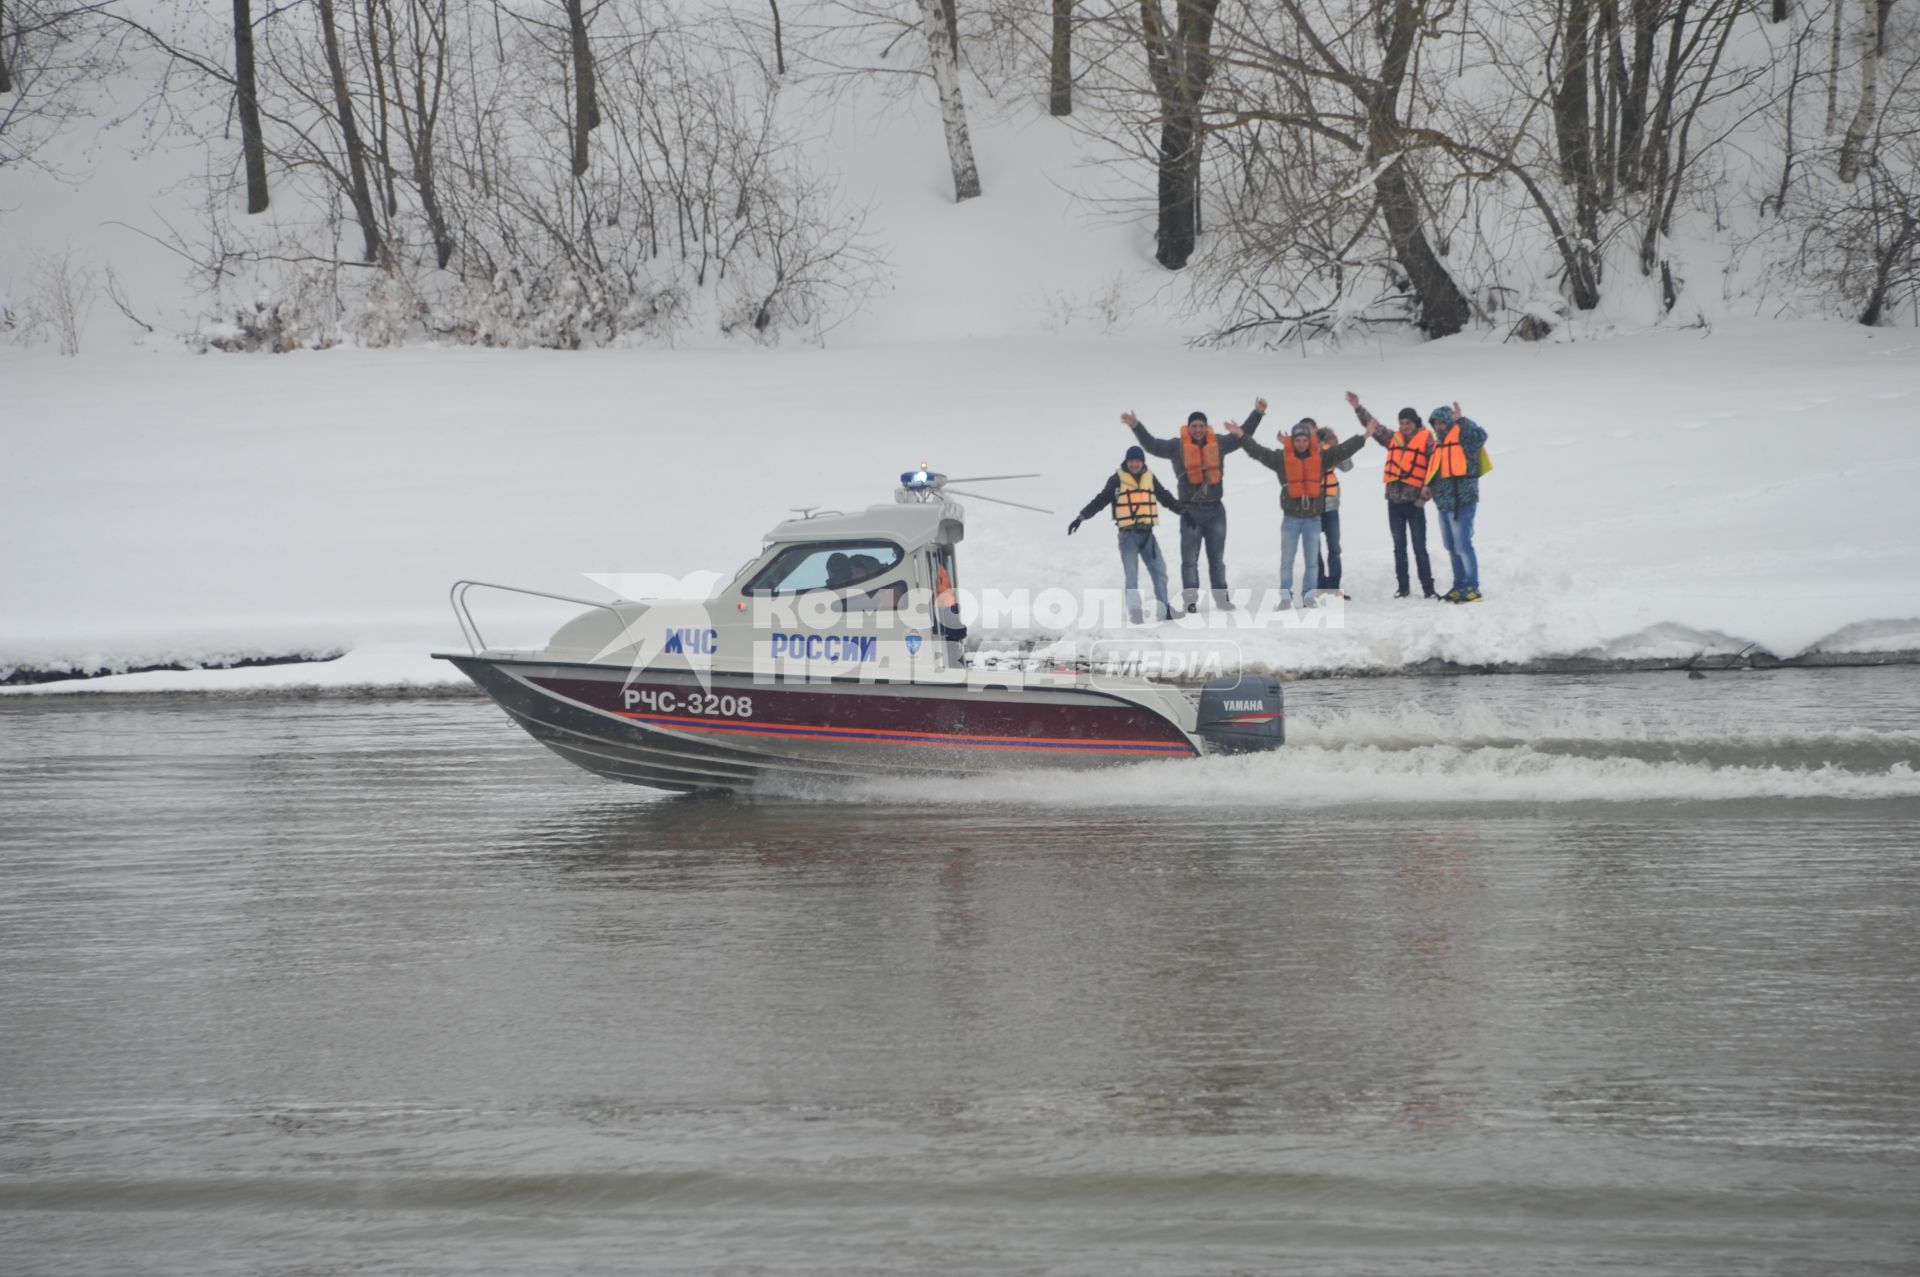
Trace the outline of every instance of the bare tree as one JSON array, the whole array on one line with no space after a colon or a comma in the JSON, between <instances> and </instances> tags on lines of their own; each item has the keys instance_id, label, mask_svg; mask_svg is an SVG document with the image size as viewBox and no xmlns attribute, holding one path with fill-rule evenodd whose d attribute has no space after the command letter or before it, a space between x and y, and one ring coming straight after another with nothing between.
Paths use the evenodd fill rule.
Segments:
<instances>
[{"instance_id":1,"label":"bare tree","mask_svg":"<svg viewBox=\"0 0 1920 1277\"><path fill-rule=\"evenodd\" d=\"M1848 125L1839 154L1838 173L1841 180L1850 184L1857 180L1863 161L1863 152L1873 128L1877 108L1880 62L1883 49L1883 26L1886 4L1881 0L1860 0L1865 22L1860 66L1861 90L1859 103Z\"/></svg>"},{"instance_id":2,"label":"bare tree","mask_svg":"<svg viewBox=\"0 0 1920 1277\"><path fill-rule=\"evenodd\" d=\"M1446 336L1464 329L1471 313L1467 299L1434 252L1426 234L1423 211L1413 189L1406 156L1408 145L1397 106L1426 13L1420 0L1390 0L1381 25L1382 60L1377 74L1369 79L1355 77L1352 88L1365 108L1369 164L1374 166L1374 182L1393 255L1406 272L1420 306L1420 327L1432 337Z\"/></svg>"},{"instance_id":3,"label":"bare tree","mask_svg":"<svg viewBox=\"0 0 1920 1277\"><path fill-rule=\"evenodd\" d=\"M1150 80L1158 105L1156 261L1171 271L1185 267L1197 244L1200 146L1203 133L1202 104L1214 72L1213 31L1220 0L1176 0L1176 14L1170 27L1159 0L1140 0L1140 31Z\"/></svg>"},{"instance_id":4,"label":"bare tree","mask_svg":"<svg viewBox=\"0 0 1920 1277\"><path fill-rule=\"evenodd\" d=\"M567 19L573 77L575 106L572 130L572 172L577 177L585 174L589 160L588 134L601 123L596 97L594 62L588 32L588 21L583 0L564 0Z\"/></svg>"},{"instance_id":5,"label":"bare tree","mask_svg":"<svg viewBox=\"0 0 1920 1277\"><path fill-rule=\"evenodd\" d=\"M241 127L248 214L264 212L269 206L267 169L257 90L253 25L250 0L233 0L234 79L237 113Z\"/></svg>"},{"instance_id":6,"label":"bare tree","mask_svg":"<svg viewBox=\"0 0 1920 1277\"><path fill-rule=\"evenodd\" d=\"M78 178L47 144L93 112L99 82L119 64L118 29L92 0L0 0L0 171L15 165L32 165L63 180Z\"/></svg>"},{"instance_id":7,"label":"bare tree","mask_svg":"<svg viewBox=\"0 0 1920 1277\"><path fill-rule=\"evenodd\" d=\"M333 0L316 0L328 76L335 112L334 121L341 133L348 176L348 194L362 233L365 263L374 263L382 258L385 245L367 174L366 155L342 56Z\"/></svg>"},{"instance_id":8,"label":"bare tree","mask_svg":"<svg viewBox=\"0 0 1920 1277\"><path fill-rule=\"evenodd\" d=\"M932 73L936 84L957 203L981 195L980 180L972 149L960 83L958 62L949 13L940 0L920 0L924 26L931 56Z\"/></svg>"},{"instance_id":9,"label":"bare tree","mask_svg":"<svg viewBox=\"0 0 1920 1277\"><path fill-rule=\"evenodd\" d=\"M391 80L391 93L383 89L381 97L391 99L409 162L409 170L434 251L436 266L446 269L457 247L442 201L437 150L442 116L448 99L450 44L448 0L405 0L404 21L395 16L395 6L403 0L369 0L377 7L385 29L388 58L383 81Z\"/></svg>"},{"instance_id":10,"label":"bare tree","mask_svg":"<svg viewBox=\"0 0 1920 1277\"><path fill-rule=\"evenodd\" d=\"M1049 73L1049 110L1053 116L1065 116L1072 113L1072 74L1073 0L1051 0L1051 31Z\"/></svg>"},{"instance_id":11,"label":"bare tree","mask_svg":"<svg viewBox=\"0 0 1920 1277\"><path fill-rule=\"evenodd\" d=\"M1386 246L1415 298L1418 327L1435 338L1462 330L1471 316L1470 303L1436 253L1427 232L1427 213L1417 190L1413 159L1422 149L1445 148L1449 139L1429 128L1408 126L1401 107L1418 44L1434 17L1422 0L1362 0L1354 22L1335 26L1313 18L1298 0L1279 0L1289 25L1278 32L1262 27L1257 6L1243 0L1229 55L1236 66L1272 79L1278 87L1230 113L1221 128L1258 120L1280 124L1290 131L1331 139L1362 157L1385 234ZM1347 99L1338 105L1321 97L1330 88Z\"/></svg>"}]
</instances>

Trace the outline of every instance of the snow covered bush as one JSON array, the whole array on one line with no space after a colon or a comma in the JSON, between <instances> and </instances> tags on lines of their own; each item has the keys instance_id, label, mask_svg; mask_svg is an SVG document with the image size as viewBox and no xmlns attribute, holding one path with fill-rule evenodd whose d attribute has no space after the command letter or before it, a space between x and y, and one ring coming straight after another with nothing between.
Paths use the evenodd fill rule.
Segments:
<instances>
[{"instance_id":1,"label":"snow covered bush","mask_svg":"<svg viewBox=\"0 0 1920 1277\"><path fill-rule=\"evenodd\" d=\"M44 341L52 342L62 355L71 357L79 354L81 339L97 296L97 274L77 262L71 248L53 253L35 253L32 258L27 293L17 311L0 307L0 331L10 330L16 341L29 345Z\"/></svg>"},{"instance_id":2,"label":"snow covered bush","mask_svg":"<svg viewBox=\"0 0 1920 1277\"><path fill-rule=\"evenodd\" d=\"M881 275L882 262L863 234L863 213L842 203L832 183L807 166L775 112L778 83L748 54L634 0L480 6L445 0L374 0L361 7L319 2L256 23L257 97L274 217L238 218L220 183L237 190L238 173L215 174L206 238L192 249L236 343L247 348L285 349L289 334L322 333L378 346L421 339L566 349L675 338L688 332L743 333L758 341L821 333L851 312ZM182 62L202 90L217 67L210 55ZM212 34L204 28L155 38L207 48ZM288 276L283 262L312 264Z\"/></svg>"}]
</instances>

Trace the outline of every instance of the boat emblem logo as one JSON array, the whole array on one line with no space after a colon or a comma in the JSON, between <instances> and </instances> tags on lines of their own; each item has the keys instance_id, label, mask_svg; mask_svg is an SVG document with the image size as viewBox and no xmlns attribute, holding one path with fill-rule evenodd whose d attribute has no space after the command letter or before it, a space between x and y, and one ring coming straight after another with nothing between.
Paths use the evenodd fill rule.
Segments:
<instances>
[{"instance_id":1,"label":"boat emblem logo","mask_svg":"<svg viewBox=\"0 0 1920 1277\"><path fill-rule=\"evenodd\" d=\"M906 645L910 655L917 655L922 643L922 636L918 634L910 634L905 639Z\"/></svg>"}]
</instances>

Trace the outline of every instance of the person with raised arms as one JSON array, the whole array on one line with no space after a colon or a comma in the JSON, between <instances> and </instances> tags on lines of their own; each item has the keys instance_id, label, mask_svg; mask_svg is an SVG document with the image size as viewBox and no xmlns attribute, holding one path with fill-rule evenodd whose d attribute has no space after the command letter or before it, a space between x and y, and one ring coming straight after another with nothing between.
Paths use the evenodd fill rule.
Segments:
<instances>
[{"instance_id":1,"label":"person with raised arms","mask_svg":"<svg viewBox=\"0 0 1920 1277\"><path fill-rule=\"evenodd\" d=\"M1227 526L1222 480L1224 459L1243 446L1239 435L1221 439L1211 427L1205 412L1193 411L1176 439L1163 440L1151 435L1132 410L1120 415L1146 453L1174 462L1177 493L1186 508L1180 517L1180 562L1185 612L1196 613L1199 593L1199 557L1204 547L1214 608L1220 611L1234 610L1228 591L1224 554ZM1240 429L1249 437L1262 420L1268 401L1259 397Z\"/></svg>"},{"instance_id":2,"label":"person with raised arms","mask_svg":"<svg viewBox=\"0 0 1920 1277\"><path fill-rule=\"evenodd\" d=\"M1408 545L1411 540L1414 565L1425 598L1437 600L1441 597L1434 587L1427 545L1425 481L1435 442L1415 408L1403 407L1397 415L1398 430L1386 428L1362 405L1354 391L1345 394L1363 428L1388 453L1382 476L1394 554L1397 599L1411 597Z\"/></svg>"},{"instance_id":3,"label":"person with raised arms","mask_svg":"<svg viewBox=\"0 0 1920 1277\"><path fill-rule=\"evenodd\" d=\"M1145 561L1157 602L1156 621L1173 616L1167 589L1167 574L1155 533L1161 504L1179 514L1185 505L1166 491L1148 468L1142 447L1129 447L1121 466L1068 526L1069 535L1078 531L1083 522L1102 509L1112 506L1123 569L1128 616L1131 623L1141 624L1143 608L1137 580L1140 564Z\"/></svg>"},{"instance_id":4,"label":"person with raised arms","mask_svg":"<svg viewBox=\"0 0 1920 1277\"><path fill-rule=\"evenodd\" d=\"M1226 423L1230 434L1243 440L1242 445L1248 455L1274 471L1280 481L1280 502L1283 515L1280 578L1280 606L1286 607L1292 604L1293 562L1296 551L1304 558L1302 604L1313 604L1318 590L1318 553L1325 500L1327 470L1352 457L1363 448L1367 438L1364 432L1330 448L1323 447L1318 436L1318 422L1304 417L1291 428L1288 445L1271 450L1246 437L1233 422Z\"/></svg>"}]
</instances>

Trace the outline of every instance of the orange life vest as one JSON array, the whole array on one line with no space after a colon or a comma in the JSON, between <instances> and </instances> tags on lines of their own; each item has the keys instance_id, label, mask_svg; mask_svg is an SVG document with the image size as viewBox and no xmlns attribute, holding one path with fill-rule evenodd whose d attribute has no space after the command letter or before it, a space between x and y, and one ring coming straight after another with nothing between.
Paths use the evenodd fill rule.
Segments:
<instances>
[{"instance_id":1,"label":"orange life vest","mask_svg":"<svg viewBox=\"0 0 1920 1277\"><path fill-rule=\"evenodd\" d=\"M1206 430L1202 442L1196 444L1192 438L1192 431L1190 427L1182 429L1182 444L1186 478L1190 484L1219 486L1222 478L1222 461L1218 439L1210 428Z\"/></svg>"},{"instance_id":2,"label":"orange life vest","mask_svg":"<svg viewBox=\"0 0 1920 1277\"><path fill-rule=\"evenodd\" d=\"M952 610L956 605L956 598L951 577L944 563L936 563L936 602L939 607Z\"/></svg>"},{"instance_id":3,"label":"orange life vest","mask_svg":"<svg viewBox=\"0 0 1920 1277\"><path fill-rule=\"evenodd\" d=\"M1421 427L1409 438L1403 430L1395 430L1389 444L1387 461L1383 469L1383 482L1387 484L1402 484L1418 487L1425 484L1434 446L1434 439L1430 432Z\"/></svg>"},{"instance_id":4,"label":"orange life vest","mask_svg":"<svg viewBox=\"0 0 1920 1277\"><path fill-rule=\"evenodd\" d=\"M1281 447L1284 462L1286 496L1302 500L1317 500L1323 495L1327 476L1317 435L1309 435L1309 452L1304 457L1297 454L1289 437Z\"/></svg>"},{"instance_id":5,"label":"orange life vest","mask_svg":"<svg viewBox=\"0 0 1920 1277\"><path fill-rule=\"evenodd\" d=\"M1114 518L1119 527L1126 528L1138 526L1153 527L1158 523L1158 507L1154 492L1155 480L1150 470L1144 467L1137 477L1131 474L1124 465L1117 472L1120 483L1113 505Z\"/></svg>"},{"instance_id":6,"label":"orange life vest","mask_svg":"<svg viewBox=\"0 0 1920 1277\"><path fill-rule=\"evenodd\" d=\"M1455 478L1468 476L1469 470L1465 448L1460 438L1460 425L1456 422L1438 440L1427 476L1429 483L1434 477Z\"/></svg>"}]
</instances>

